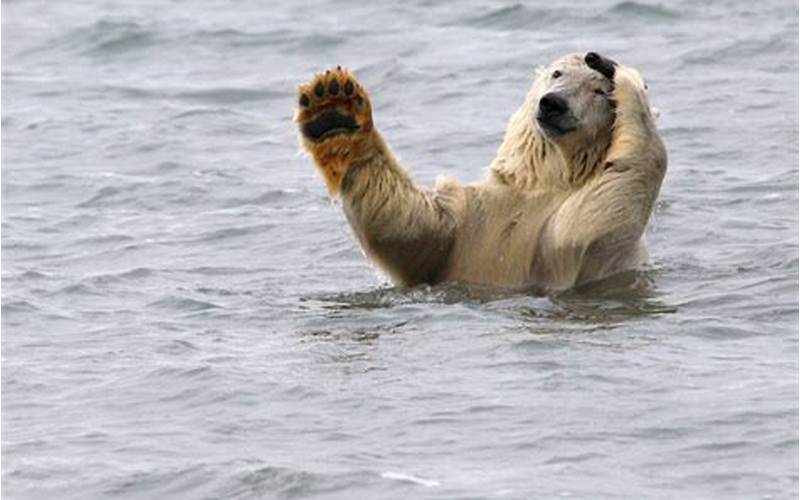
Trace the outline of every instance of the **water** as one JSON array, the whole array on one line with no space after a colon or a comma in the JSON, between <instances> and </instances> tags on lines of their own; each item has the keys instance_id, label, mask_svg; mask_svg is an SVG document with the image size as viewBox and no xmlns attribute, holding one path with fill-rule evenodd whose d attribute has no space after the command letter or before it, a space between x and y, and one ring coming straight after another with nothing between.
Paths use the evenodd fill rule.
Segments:
<instances>
[{"instance_id":1,"label":"water","mask_svg":"<svg viewBox=\"0 0 800 500\"><path fill-rule=\"evenodd\" d=\"M798 14L794 2L771 0L756 2L551 2L552 6L470 1L456 5L413 0L389 6L366 2L103 2L22 0L3 2L2 187L2 485L7 498L448 498L796 498L798 493ZM671 161L649 235L653 267L558 296L542 297L457 286L395 290L368 265L307 159L299 156L292 118L295 85L330 65L349 65L371 91L378 126L420 182L430 184L439 173L466 181L482 178L513 110L522 102L535 66L575 50L595 50L640 69L647 80Z\"/></svg>"}]
</instances>

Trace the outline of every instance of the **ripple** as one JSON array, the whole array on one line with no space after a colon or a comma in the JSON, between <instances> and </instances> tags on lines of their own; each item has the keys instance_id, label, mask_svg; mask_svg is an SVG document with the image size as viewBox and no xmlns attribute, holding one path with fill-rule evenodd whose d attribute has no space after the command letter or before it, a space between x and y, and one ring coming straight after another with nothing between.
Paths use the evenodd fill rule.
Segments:
<instances>
[{"instance_id":1,"label":"ripple","mask_svg":"<svg viewBox=\"0 0 800 500\"><path fill-rule=\"evenodd\" d=\"M497 8L480 15L466 18L457 23L480 28L502 30L516 30L529 29L562 23L566 19L574 18L575 13L562 9L535 9L519 3L513 5Z\"/></svg>"},{"instance_id":2,"label":"ripple","mask_svg":"<svg viewBox=\"0 0 800 500\"><path fill-rule=\"evenodd\" d=\"M272 98L289 96L293 93L288 90L279 91L261 88L214 87L214 88L186 90L176 92L171 96L175 98L217 104L236 104L257 101L266 101Z\"/></svg>"},{"instance_id":3,"label":"ripple","mask_svg":"<svg viewBox=\"0 0 800 500\"><path fill-rule=\"evenodd\" d=\"M230 227L213 231L207 234L201 236L195 241L205 241L226 240L243 236L265 233L276 226L273 224L253 224L255 225L236 227Z\"/></svg>"},{"instance_id":4,"label":"ripple","mask_svg":"<svg viewBox=\"0 0 800 500\"><path fill-rule=\"evenodd\" d=\"M71 244L83 246L86 245L92 246L97 245L101 245L131 242L136 240L134 237L123 234L107 234L103 235L95 235L77 239L72 241Z\"/></svg>"},{"instance_id":5,"label":"ripple","mask_svg":"<svg viewBox=\"0 0 800 500\"><path fill-rule=\"evenodd\" d=\"M381 478L417 484L429 488L441 486L441 484L438 480L427 479L409 474L399 472L388 471L381 473Z\"/></svg>"},{"instance_id":6,"label":"ripple","mask_svg":"<svg viewBox=\"0 0 800 500\"><path fill-rule=\"evenodd\" d=\"M306 470L272 466L261 466L238 471L232 479L221 489L216 492L217 498L242 498L261 497L267 493L278 498L307 498L324 494L328 496L338 492L347 498L349 489L356 485L363 485L374 480L373 474L359 472L338 474L330 473L318 473Z\"/></svg>"},{"instance_id":7,"label":"ripple","mask_svg":"<svg viewBox=\"0 0 800 500\"><path fill-rule=\"evenodd\" d=\"M161 467L130 472L108 481L102 487L102 496L117 497L133 496L164 497L176 495L181 496L190 495L192 491L207 485L212 479L207 466L203 465L195 465L187 467L162 469Z\"/></svg>"},{"instance_id":8,"label":"ripple","mask_svg":"<svg viewBox=\"0 0 800 500\"><path fill-rule=\"evenodd\" d=\"M579 463L606 458L605 455L597 453L587 452L588 453L583 453L568 455L560 455L550 458L543 463L549 465Z\"/></svg>"},{"instance_id":9,"label":"ripple","mask_svg":"<svg viewBox=\"0 0 800 500\"><path fill-rule=\"evenodd\" d=\"M775 35L768 38L756 39L737 40L718 48L703 48L692 50L681 58L682 66L700 66L707 67L711 65L720 65L737 63L744 58L754 57L758 58L768 54L780 53L789 47L786 37L782 35Z\"/></svg>"},{"instance_id":10,"label":"ripple","mask_svg":"<svg viewBox=\"0 0 800 500\"><path fill-rule=\"evenodd\" d=\"M89 284L77 283L78 284L73 284L60 288L51 294L55 296L63 295L72 296L102 296L105 294Z\"/></svg>"},{"instance_id":11,"label":"ripple","mask_svg":"<svg viewBox=\"0 0 800 500\"><path fill-rule=\"evenodd\" d=\"M215 108L196 108L184 111L171 116L170 119L173 120L178 121L189 118L213 118L227 116L243 116L243 114L227 108L213 107Z\"/></svg>"},{"instance_id":12,"label":"ripple","mask_svg":"<svg viewBox=\"0 0 800 500\"><path fill-rule=\"evenodd\" d=\"M203 311L213 309L220 309L220 306L211 302L184 297L176 296L171 295L147 304L147 307L153 308L173 310L181 312L190 312Z\"/></svg>"},{"instance_id":13,"label":"ripple","mask_svg":"<svg viewBox=\"0 0 800 500\"><path fill-rule=\"evenodd\" d=\"M423 285L411 288L403 288L395 287L381 288L365 292L349 292L337 294L322 294L309 297L305 300L316 300L339 303L337 307L348 308L386 308L408 304L428 304L432 303L455 304L466 302L482 303L505 299L510 296L519 295L520 291L508 290L492 287L457 283L449 283L435 286Z\"/></svg>"},{"instance_id":14,"label":"ripple","mask_svg":"<svg viewBox=\"0 0 800 500\"><path fill-rule=\"evenodd\" d=\"M132 281L137 281L154 276L158 273L155 269L147 268L136 268L126 271L111 273L106 273L94 275L88 278L87 281L92 284L97 286L101 286L114 283L114 284L125 283Z\"/></svg>"},{"instance_id":15,"label":"ripple","mask_svg":"<svg viewBox=\"0 0 800 500\"><path fill-rule=\"evenodd\" d=\"M34 270L27 270L18 276L19 279L26 280L38 280L50 278L51 276L45 273Z\"/></svg>"},{"instance_id":16,"label":"ripple","mask_svg":"<svg viewBox=\"0 0 800 500\"><path fill-rule=\"evenodd\" d=\"M107 186L98 190L96 194L89 199L77 204L75 208L85 208L106 206L114 202L118 202L118 195L129 190L117 187Z\"/></svg>"},{"instance_id":17,"label":"ripple","mask_svg":"<svg viewBox=\"0 0 800 500\"><path fill-rule=\"evenodd\" d=\"M607 11L618 19L623 18L645 20L676 19L681 17L680 12L660 5L654 5L631 1L624 1L616 4Z\"/></svg>"},{"instance_id":18,"label":"ripple","mask_svg":"<svg viewBox=\"0 0 800 500\"><path fill-rule=\"evenodd\" d=\"M62 36L49 40L44 44L28 50L22 53L23 57L45 52L52 52L64 49L84 55L97 56L113 56L133 52L143 52L159 42L158 32L132 20L102 19L89 25L74 29Z\"/></svg>"},{"instance_id":19,"label":"ripple","mask_svg":"<svg viewBox=\"0 0 800 500\"><path fill-rule=\"evenodd\" d=\"M29 301L23 300L11 300L2 304L2 314L9 317L17 313L28 313L38 311L41 309Z\"/></svg>"},{"instance_id":20,"label":"ripple","mask_svg":"<svg viewBox=\"0 0 800 500\"><path fill-rule=\"evenodd\" d=\"M260 87L211 86L195 88L180 87L174 88L163 86L159 87L137 86L114 84L107 84L100 86L87 88L87 92L101 96L110 94L115 94L122 98L135 101L144 100L178 100L217 106L227 106L251 102L266 101L276 98L286 98L293 95L293 90L286 88L275 89ZM179 120L194 116L210 115L221 116L237 116L237 113L228 110L220 112L194 110L196 112L187 114L180 113L170 119Z\"/></svg>"},{"instance_id":21,"label":"ripple","mask_svg":"<svg viewBox=\"0 0 800 500\"><path fill-rule=\"evenodd\" d=\"M304 204L308 203L308 194L310 193L286 189L274 189L249 198L230 198L223 201L222 205L227 208L231 208L248 205L261 206L281 205L289 201L298 204Z\"/></svg>"}]
</instances>

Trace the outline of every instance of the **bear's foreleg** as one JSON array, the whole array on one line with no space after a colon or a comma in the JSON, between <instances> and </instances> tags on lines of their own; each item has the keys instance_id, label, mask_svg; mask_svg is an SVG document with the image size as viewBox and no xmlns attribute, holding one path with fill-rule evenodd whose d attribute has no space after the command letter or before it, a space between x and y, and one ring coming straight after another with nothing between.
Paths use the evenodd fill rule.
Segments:
<instances>
[{"instance_id":1,"label":"bear's foreleg","mask_svg":"<svg viewBox=\"0 0 800 500\"><path fill-rule=\"evenodd\" d=\"M311 155L331 194L341 196L345 213L362 247L371 259L389 273L395 283L405 285L436 282L453 243L457 201L462 198L460 188L453 186L441 188L436 193L418 188L383 140L372 121L371 103L366 92L349 71L338 68L316 76L310 83L299 87L299 108L296 116L303 146Z\"/></svg>"},{"instance_id":2,"label":"bear's foreleg","mask_svg":"<svg viewBox=\"0 0 800 500\"><path fill-rule=\"evenodd\" d=\"M550 273L549 280L564 288L597 279L626 268L641 253L640 242L655 203L666 168L667 160L666 151L656 129L642 80L633 69L617 66L614 95L617 102L617 112L611 143L598 175L565 201L547 224L542 241L543 248L539 255L539 267Z\"/></svg>"}]
</instances>

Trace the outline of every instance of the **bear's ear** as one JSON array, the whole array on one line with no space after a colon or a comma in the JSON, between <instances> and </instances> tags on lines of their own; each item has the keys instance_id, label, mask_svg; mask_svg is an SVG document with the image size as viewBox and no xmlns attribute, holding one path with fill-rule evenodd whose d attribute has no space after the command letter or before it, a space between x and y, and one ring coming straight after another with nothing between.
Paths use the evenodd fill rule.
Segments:
<instances>
[{"instance_id":1,"label":"bear's ear","mask_svg":"<svg viewBox=\"0 0 800 500\"><path fill-rule=\"evenodd\" d=\"M610 59L604 57L594 52L588 52L584 58L585 63L592 69L597 71L613 82L615 71L616 62Z\"/></svg>"}]
</instances>

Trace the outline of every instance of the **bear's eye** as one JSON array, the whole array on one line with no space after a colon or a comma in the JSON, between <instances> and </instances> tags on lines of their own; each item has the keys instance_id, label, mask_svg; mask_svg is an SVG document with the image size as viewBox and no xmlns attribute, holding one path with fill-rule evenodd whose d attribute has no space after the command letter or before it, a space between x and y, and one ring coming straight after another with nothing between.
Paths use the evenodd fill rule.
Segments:
<instances>
[{"instance_id":1,"label":"bear's eye","mask_svg":"<svg viewBox=\"0 0 800 500\"><path fill-rule=\"evenodd\" d=\"M553 75L551 75L553 79L556 79L562 76L562 72L558 70L555 71L551 74Z\"/></svg>"},{"instance_id":2,"label":"bear's eye","mask_svg":"<svg viewBox=\"0 0 800 500\"><path fill-rule=\"evenodd\" d=\"M606 94L606 92L602 89L598 88L594 90L594 93L601 96L605 96Z\"/></svg>"}]
</instances>

